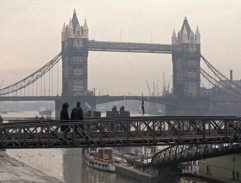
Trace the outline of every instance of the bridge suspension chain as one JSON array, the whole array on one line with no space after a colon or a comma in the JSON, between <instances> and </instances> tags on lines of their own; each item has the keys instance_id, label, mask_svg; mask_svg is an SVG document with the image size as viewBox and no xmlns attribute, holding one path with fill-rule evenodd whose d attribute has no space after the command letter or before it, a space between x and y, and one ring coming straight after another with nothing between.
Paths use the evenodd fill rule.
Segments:
<instances>
[{"instance_id":1,"label":"bridge suspension chain","mask_svg":"<svg viewBox=\"0 0 241 183\"><path fill-rule=\"evenodd\" d=\"M219 71L209 62L208 61L205 57L201 55L202 60L203 60L206 65L212 72L216 78L215 78L208 73L202 69L200 71L204 78L208 80L212 85L218 87L221 91L225 92L231 96L236 97L241 97L241 87L234 82L229 79L225 76ZM231 91L232 93L229 92Z\"/></svg>"},{"instance_id":2,"label":"bridge suspension chain","mask_svg":"<svg viewBox=\"0 0 241 183\"><path fill-rule=\"evenodd\" d=\"M59 61L62 57L61 56L62 53L61 52L58 54L50 61L42 67L32 74L18 82L15 83L7 87L0 89L0 95L5 95L13 93L25 88L33 83L32 88L34 91L34 82L36 82L38 80L53 68ZM37 89L36 87L36 91L37 93ZM45 85L45 82L44 80L44 84ZM46 87L44 86L44 88Z\"/></svg>"},{"instance_id":3,"label":"bridge suspension chain","mask_svg":"<svg viewBox=\"0 0 241 183\"><path fill-rule=\"evenodd\" d=\"M230 96L237 97L241 98L241 93L233 88L226 84L226 82L221 82L216 79L208 73L201 68L200 67L200 72L202 76L214 86L218 88L222 91L225 92L230 91L234 92L232 93L234 94L228 93ZM221 85L222 87L219 86ZM224 90L227 89L226 91Z\"/></svg>"}]
</instances>

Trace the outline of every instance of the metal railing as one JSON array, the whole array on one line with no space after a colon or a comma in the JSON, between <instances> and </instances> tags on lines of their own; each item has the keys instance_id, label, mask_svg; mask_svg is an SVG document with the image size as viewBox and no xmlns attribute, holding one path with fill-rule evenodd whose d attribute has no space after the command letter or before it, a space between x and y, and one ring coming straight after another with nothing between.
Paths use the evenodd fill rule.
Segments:
<instances>
[{"instance_id":1,"label":"metal railing","mask_svg":"<svg viewBox=\"0 0 241 183\"><path fill-rule=\"evenodd\" d=\"M230 143L206 144L181 145L178 145L170 146L161 151L154 155L152 159L151 166L154 168L159 168L163 167L176 165L180 163L191 161L192 161L214 157L227 155L241 152L241 143L236 143L232 142Z\"/></svg>"},{"instance_id":2,"label":"metal railing","mask_svg":"<svg viewBox=\"0 0 241 183\"><path fill-rule=\"evenodd\" d=\"M0 148L62 148L79 147L122 146L169 145L192 144L203 144L222 143L241 142L241 132L240 127L241 119L236 117L166 117L162 116L156 117L150 117L111 118L87 119L83 121L72 121L44 120L19 121L3 124L0 128ZM64 127L65 129L62 137L60 130Z\"/></svg>"}]
</instances>

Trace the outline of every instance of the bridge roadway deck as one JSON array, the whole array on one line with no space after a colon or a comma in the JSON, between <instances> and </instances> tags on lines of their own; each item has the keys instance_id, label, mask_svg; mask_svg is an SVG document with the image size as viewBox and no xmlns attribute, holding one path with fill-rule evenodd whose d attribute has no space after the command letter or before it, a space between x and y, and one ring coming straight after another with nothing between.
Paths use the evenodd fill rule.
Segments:
<instances>
[{"instance_id":1,"label":"bridge roadway deck","mask_svg":"<svg viewBox=\"0 0 241 183\"><path fill-rule=\"evenodd\" d=\"M124 146L167 145L190 144L223 143L233 142L235 141L240 142L241 128L240 129L241 119L236 117L177 117L152 116L148 117L113 118L86 119L83 123L86 130L81 129L80 121L69 121L43 120L21 121L16 121L3 124L0 129L0 148L68 148L77 147ZM64 125L66 128L65 132L70 131L69 136L61 138L60 130Z\"/></svg>"},{"instance_id":2,"label":"bridge roadway deck","mask_svg":"<svg viewBox=\"0 0 241 183\"><path fill-rule=\"evenodd\" d=\"M158 103L162 104L173 105L175 102L176 97L168 96L163 97L161 96L118 96L80 96L79 95L78 100L81 100L85 98L94 97L96 101L96 104L108 103L110 102L128 100L137 100L141 101L143 97L144 102L145 101L146 101L154 103ZM58 101L56 100L60 101L62 100L62 96L0 96L0 101ZM66 96L66 100L68 101L68 99ZM75 97L71 97L70 99L74 98Z\"/></svg>"},{"instance_id":3,"label":"bridge roadway deck","mask_svg":"<svg viewBox=\"0 0 241 183\"><path fill-rule=\"evenodd\" d=\"M139 96L96 96L96 104L98 104L107 103L116 101L133 100L137 100L141 101L143 99L145 101L155 103L170 105L174 105L176 98L177 97L171 96Z\"/></svg>"},{"instance_id":4,"label":"bridge roadway deck","mask_svg":"<svg viewBox=\"0 0 241 183\"><path fill-rule=\"evenodd\" d=\"M62 97L60 96L0 96L0 101L52 101L61 100Z\"/></svg>"},{"instance_id":5,"label":"bridge roadway deck","mask_svg":"<svg viewBox=\"0 0 241 183\"><path fill-rule=\"evenodd\" d=\"M88 43L88 49L89 51L93 51L118 52L129 52L148 53L161 53L170 54L173 52L178 52L182 51L181 47L180 47L177 45L159 44L155 44L151 43L152 44L143 43L123 42L112 42L100 41L96 41L90 40Z\"/></svg>"}]
</instances>

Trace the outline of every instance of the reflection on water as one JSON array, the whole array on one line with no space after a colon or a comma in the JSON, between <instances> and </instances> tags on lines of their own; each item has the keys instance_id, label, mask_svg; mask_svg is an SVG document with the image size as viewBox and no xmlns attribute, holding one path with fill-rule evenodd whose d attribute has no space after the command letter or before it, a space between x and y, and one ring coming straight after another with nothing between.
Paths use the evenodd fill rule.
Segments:
<instances>
[{"instance_id":1,"label":"reflection on water","mask_svg":"<svg viewBox=\"0 0 241 183\"><path fill-rule=\"evenodd\" d=\"M65 151L65 154L63 154L63 159L64 165L63 163L64 171L64 180L65 182L78 183L93 183L91 182L100 183L137 183L137 182L133 180L127 179L126 178L121 176L117 176L115 173L111 173L98 170L91 168L86 165L84 161L81 153L82 149L69 149Z\"/></svg>"},{"instance_id":2,"label":"reflection on water","mask_svg":"<svg viewBox=\"0 0 241 183\"><path fill-rule=\"evenodd\" d=\"M85 163L82 157L82 149L77 148L75 149L30 149L16 150L10 149L12 150L7 150L7 153L18 160L23 162L37 169L42 171L48 175L56 178L64 182L69 183L93 183L91 182L98 183L137 183L137 181L121 176L114 174L116 173L111 173L98 170L88 167Z\"/></svg>"}]
</instances>

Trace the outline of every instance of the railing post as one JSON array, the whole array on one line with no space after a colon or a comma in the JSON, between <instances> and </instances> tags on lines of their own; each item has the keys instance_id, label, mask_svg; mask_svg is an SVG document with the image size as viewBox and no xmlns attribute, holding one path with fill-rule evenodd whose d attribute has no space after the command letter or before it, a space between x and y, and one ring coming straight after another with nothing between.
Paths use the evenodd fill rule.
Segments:
<instances>
[{"instance_id":1,"label":"railing post","mask_svg":"<svg viewBox=\"0 0 241 183\"><path fill-rule=\"evenodd\" d=\"M23 128L23 132L24 134L23 135L24 139L23 146L26 147L26 132L25 128Z\"/></svg>"},{"instance_id":2,"label":"railing post","mask_svg":"<svg viewBox=\"0 0 241 183\"><path fill-rule=\"evenodd\" d=\"M1 126L0 127L0 135L1 143L0 147L4 148L3 147L3 130Z\"/></svg>"},{"instance_id":3,"label":"railing post","mask_svg":"<svg viewBox=\"0 0 241 183\"><path fill-rule=\"evenodd\" d=\"M126 144L129 144L129 124L127 120L126 123Z\"/></svg>"},{"instance_id":4,"label":"railing post","mask_svg":"<svg viewBox=\"0 0 241 183\"><path fill-rule=\"evenodd\" d=\"M73 134L72 139L73 145L75 145L75 131L77 130L77 126L78 125L74 124L72 126L73 132L72 136Z\"/></svg>"},{"instance_id":5,"label":"railing post","mask_svg":"<svg viewBox=\"0 0 241 183\"><path fill-rule=\"evenodd\" d=\"M225 142L229 141L228 140L227 133L228 128L227 130L228 126L228 121L224 120L224 126L225 130L224 128L225 138Z\"/></svg>"},{"instance_id":6,"label":"railing post","mask_svg":"<svg viewBox=\"0 0 241 183\"><path fill-rule=\"evenodd\" d=\"M90 144L91 144L91 127L89 122L86 126L87 126L87 132L89 136L87 137L89 138L85 138L87 143ZM93 142L93 139L92 140Z\"/></svg>"},{"instance_id":7,"label":"railing post","mask_svg":"<svg viewBox=\"0 0 241 183\"><path fill-rule=\"evenodd\" d=\"M45 139L44 138L43 133L43 127L45 126L41 125L40 130L40 139ZM40 140L40 141L41 141L42 140Z\"/></svg>"},{"instance_id":8,"label":"railing post","mask_svg":"<svg viewBox=\"0 0 241 183\"><path fill-rule=\"evenodd\" d=\"M205 142L206 141L205 132L206 134L205 129L206 121L204 119L202 122L203 127L202 134L203 132L203 136L202 139L203 137L203 142Z\"/></svg>"},{"instance_id":9,"label":"railing post","mask_svg":"<svg viewBox=\"0 0 241 183\"><path fill-rule=\"evenodd\" d=\"M152 132L153 140L153 145L156 144L155 131L155 122L157 121L153 121L152 123L152 127L153 133Z\"/></svg>"},{"instance_id":10,"label":"railing post","mask_svg":"<svg viewBox=\"0 0 241 183\"><path fill-rule=\"evenodd\" d=\"M103 138L102 134L103 136L102 130L103 132L103 125L101 120L100 125L100 144L102 147L103 141L102 137ZM98 126L98 123L97 124Z\"/></svg>"},{"instance_id":11,"label":"railing post","mask_svg":"<svg viewBox=\"0 0 241 183\"><path fill-rule=\"evenodd\" d=\"M180 123L182 121L178 120L178 141L180 144L181 140L181 131L180 133L181 128Z\"/></svg>"},{"instance_id":12,"label":"railing post","mask_svg":"<svg viewBox=\"0 0 241 183\"><path fill-rule=\"evenodd\" d=\"M50 133L49 135L50 128L48 123L47 126L47 146L50 147Z\"/></svg>"}]
</instances>

